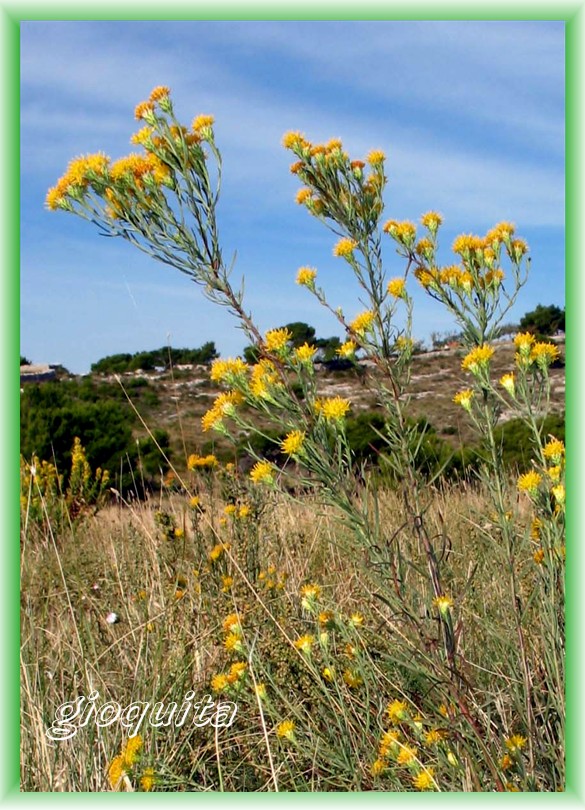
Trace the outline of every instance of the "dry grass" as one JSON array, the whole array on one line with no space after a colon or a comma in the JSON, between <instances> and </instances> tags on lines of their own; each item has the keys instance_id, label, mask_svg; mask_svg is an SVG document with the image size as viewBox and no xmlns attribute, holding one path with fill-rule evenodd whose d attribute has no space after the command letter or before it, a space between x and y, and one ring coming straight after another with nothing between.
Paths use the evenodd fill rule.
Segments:
<instances>
[{"instance_id":1,"label":"dry grass","mask_svg":"<svg viewBox=\"0 0 585 810\"><path fill-rule=\"evenodd\" d=\"M70 741L51 743L45 733L59 705L99 689L101 700L117 700L123 707L136 700L178 700L192 688L199 697L210 692L210 678L234 661L223 645L222 619L235 611L242 615L248 673L235 698L239 707L235 724L215 735L213 728L143 728L144 754L128 786L137 786L141 768L155 767L158 790L315 790L413 790L412 773L403 767L374 778L370 771L384 726L384 706L394 698L405 699L413 716L419 712L426 731L446 722L437 711L448 690L417 672L415 650L419 642L405 618L391 614L383 598L396 573L376 565L375 554L353 546L351 532L325 507L306 494L300 502L272 494L255 522L224 520L222 496L213 488L196 520L184 497L163 497L161 502L108 508L54 535L47 527L30 526L22 542L22 789L29 791L109 791L107 768L123 741L119 724L100 729L89 723ZM469 695L491 734L487 744L505 754L504 738L524 730L518 724L517 644L510 608L505 555L487 518L486 496L479 488L452 487L430 493L425 517L441 559L446 589L455 596L462 670L470 685ZM399 574L402 588L412 588L416 621L432 645L440 643L438 626L415 566L424 559L414 537L404 530L402 507L397 493L385 491L379 499L381 536L386 544L401 543L404 558L414 562ZM422 763L432 764L440 790L475 790L484 770L462 716L449 719L449 742L439 750L420 748ZM295 638L320 631L316 616L300 608L300 588L309 581L320 584L318 611L331 610L336 618L327 645L305 658L294 646ZM528 539L518 552L523 598L528 604L538 574ZM321 668L359 670L360 687L323 681ZM279 719L294 718L297 742L286 746L274 731ZM185 536L165 539L154 514L162 509ZM526 636L538 651L538 606L533 605L526 621ZM539 790L555 789L543 764L532 775ZM219 539L232 545L215 563L207 555ZM271 698L259 707L253 685L266 683ZM360 645L359 661L343 657L348 642ZM509 778L525 790L527 782L518 765ZM365 617L363 626L355 629L346 618L357 611ZM109 625L104 618L114 610L120 622ZM233 576L233 586L222 589L222 576ZM457 768L445 761L448 751L458 759ZM518 512L519 524L528 519Z\"/></svg>"}]
</instances>

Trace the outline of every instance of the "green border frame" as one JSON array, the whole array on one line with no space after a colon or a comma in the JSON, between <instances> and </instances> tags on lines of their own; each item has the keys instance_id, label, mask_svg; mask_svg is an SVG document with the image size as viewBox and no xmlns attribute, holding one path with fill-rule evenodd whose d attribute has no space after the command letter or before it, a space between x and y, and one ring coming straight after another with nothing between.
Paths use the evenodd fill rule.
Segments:
<instances>
[{"instance_id":1,"label":"green border frame","mask_svg":"<svg viewBox=\"0 0 585 810\"><path fill-rule=\"evenodd\" d=\"M235 2L200 4L191 8L177 1L167 4L164 11L130 0L121 4L107 0L78 9L68 1L47 8L44 3L0 3L1 103L4 125L2 129L2 178L0 204L2 267L1 357L5 387L2 399L3 463L0 468L0 490L3 500L4 537L0 611L4 622L4 662L18 656L20 635L18 618L20 563L16 539L19 535L18 492L19 441L16 426L19 410L19 372L17 360L20 327L19 268L20 225L19 166L19 125L20 115L20 22L27 20L141 20L147 12L149 20L251 20L353 20L358 10L361 19L378 20L564 20L566 25L566 148L566 182L567 368L567 442L571 450L568 461L568 524L570 565L567 570L567 698L571 710L567 717L567 792L556 794L528 794L528 801L551 801L585 805L585 793L580 754L583 741L583 698L579 676L582 672L579 645L583 606L581 574L583 558L579 535L584 510L576 494L579 484L578 463L584 435L579 424L582 411L578 377L583 333L579 309L583 287L579 271L581 248L579 227L583 217L582 198L583 179L582 145L584 141L582 85L585 14L582 2L543 3L539 6L526 2L473 5L453 2L442 6L429 2L400 3L392 7L370 1L358 8L324 0L315 5L304 0L275 7L259 2L245 9ZM6 803L34 801L64 794L21 794L19 790L19 669L4 665L0 676L3 741L0 800ZM370 793L361 795L359 801L425 804L448 801L490 801L495 798L525 803L527 794L394 794ZM296 801L290 794L217 794L198 794L198 801L243 802L248 795L255 801ZM154 794L147 801L176 801L180 795L192 801L192 794ZM327 794L303 794L302 802L327 802ZM94 802L105 796L111 801L131 801L129 795L95 794ZM354 794L334 793L333 801L356 801Z\"/></svg>"}]
</instances>

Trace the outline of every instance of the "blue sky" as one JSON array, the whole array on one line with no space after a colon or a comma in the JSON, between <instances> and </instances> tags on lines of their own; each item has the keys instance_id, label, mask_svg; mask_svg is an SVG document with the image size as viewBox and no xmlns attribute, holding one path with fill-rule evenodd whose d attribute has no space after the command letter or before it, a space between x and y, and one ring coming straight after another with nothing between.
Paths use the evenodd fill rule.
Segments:
<instances>
[{"instance_id":1,"label":"blue sky","mask_svg":"<svg viewBox=\"0 0 585 810\"><path fill-rule=\"evenodd\" d=\"M287 171L292 157L280 146L283 132L299 128L314 142L340 136L352 157L363 157L372 147L385 150L388 179L385 217L414 220L431 208L443 213L442 243L446 262L453 237L459 232L483 232L502 219L512 220L532 249L532 274L509 321L540 303L564 306L564 23L552 21L481 22L381 21L21 22L21 352L36 362L60 362L74 372L86 372L92 362L107 354L170 345L194 347L213 339L223 356L238 354L246 341L229 315L204 299L199 289L178 271L149 259L122 241L102 238L94 227L71 215L44 210L45 195L73 156L104 149L113 159L133 151L128 138L138 128L132 110L158 84L171 86L177 116L188 124L196 113L214 113L216 138L225 159L220 228L226 257L237 251L235 278L245 277L245 303L262 330L299 319L313 324L320 336L340 334L337 324L294 280L299 265L315 266L332 304L351 316L361 310L347 265L331 255L335 236L293 202L299 182ZM422 339L454 327L448 315L415 287L415 334ZM386 257L389 275L398 275L403 267L388 239Z\"/></svg>"}]
</instances>

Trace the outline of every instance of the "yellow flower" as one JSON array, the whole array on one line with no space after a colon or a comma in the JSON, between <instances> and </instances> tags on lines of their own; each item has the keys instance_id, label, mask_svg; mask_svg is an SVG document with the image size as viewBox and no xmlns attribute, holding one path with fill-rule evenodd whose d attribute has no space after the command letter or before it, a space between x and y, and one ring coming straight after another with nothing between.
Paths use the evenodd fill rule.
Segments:
<instances>
[{"instance_id":1,"label":"yellow flower","mask_svg":"<svg viewBox=\"0 0 585 810\"><path fill-rule=\"evenodd\" d=\"M491 229L486 236L486 242L492 243L508 242L515 231L515 227L513 223L507 222L500 222Z\"/></svg>"},{"instance_id":2,"label":"yellow flower","mask_svg":"<svg viewBox=\"0 0 585 810\"><path fill-rule=\"evenodd\" d=\"M486 286L497 288L504 279L504 273L501 269L489 270L485 275L485 282Z\"/></svg>"},{"instance_id":3,"label":"yellow flower","mask_svg":"<svg viewBox=\"0 0 585 810\"><path fill-rule=\"evenodd\" d=\"M534 552L533 557L534 562L538 565L540 565L544 562L545 553L543 549L538 549L538 550Z\"/></svg>"},{"instance_id":4,"label":"yellow flower","mask_svg":"<svg viewBox=\"0 0 585 810\"><path fill-rule=\"evenodd\" d=\"M425 289L431 288L436 290L439 289L440 274L435 267L430 271L424 269L418 266L413 273L421 285Z\"/></svg>"},{"instance_id":5,"label":"yellow flower","mask_svg":"<svg viewBox=\"0 0 585 810\"><path fill-rule=\"evenodd\" d=\"M218 462L216 457L212 454L205 456L199 456L196 454L191 454L188 459L187 465L189 470L194 471L192 470L203 468L213 468L217 466Z\"/></svg>"},{"instance_id":6,"label":"yellow flower","mask_svg":"<svg viewBox=\"0 0 585 810\"><path fill-rule=\"evenodd\" d=\"M283 452L290 456L293 456L301 452L305 438L305 433L299 430L295 430L288 434L281 443L281 448Z\"/></svg>"},{"instance_id":7,"label":"yellow flower","mask_svg":"<svg viewBox=\"0 0 585 810\"><path fill-rule=\"evenodd\" d=\"M494 349L488 345L485 345L475 348L466 355L462 362L462 369L470 372L475 375L479 373L487 367L490 360L494 353Z\"/></svg>"},{"instance_id":8,"label":"yellow flower","mask_svg":"<svg viewBox=\"0 0 585 810\"><path fill-rule=\"evenodd\" d=\"M413 762L416 758L417 752L416 748L406 745L401 747L396 760L399 765L407 765Z\"/></svg>"},{"instance_id":9,"label":"yellow flower","mask_svg":"<svg viewBox=\"0 0 585 810\"><path fill-rule=\"evenodd\" d=\"M189 506L193 509L197 509L200 505L200 500L199 496L192 496L189 501Z\"/></svg>"},{"instance_id":10,"label":"yellow flower","mask_svg":"<svg viewBox=\"0 0 585 810\"><path fill-rule=\"evenodd\" d=\"M565 488L563 484L559 484L553 487L552 487L551 491L555 499L560 506L564 505L566 496Z\"/></svg>"},{"instance_id":11,"label":"yellow flower","mask_svg":"<svg viewBox=\"0 0 585 810\"><path fill-rule=\"evenodd\" d=\"M353 239L347 238L341 238L336 244L333 249L333 255L337 257L349 258L357 247L357 243Z\"/></svg>"},{"instance_id":12,"label":"yellow flower","mask_svg":"<svg viewBox=\"0 0 585 810\"><path fill-rule=\"evenodd\" d=\"M356 343L350 340L348 340L341 345L336 351L339 356L344 358L349 359L353 358L358 347Z\"/></svg>"},{"instance_id":13,"label":"yellow flower","mask_svg":"<svg viewBox=\"0 0 585 810\"><path fill-rule=\"evenodd\" d=\"M417 244L415 248L415 252L420 256L431 262L434 252L434 247L432 242L427 238L422 238Z\"/></svg>"},{"instance_id":14,"label":"yellow flower","mask_svg":"<svg viewBox=\"0 0 585 810\"><path fill-rule=\"evenodd\" d=\"M241 625L240 620L237 614L230 614L223 620L222 627L225 633L229 633L241 635Z\"/></svg>"},{"instance_id":15,"label":"yellow flower","mask_svg":"<svg viewBox=\"0 0 585 810\"><path fill-rule=\"evenodd\" d=\"M126 774L124 757L121 755L117 755L111 762L108 768L108 778L110 785L113 790L118 790L121 780Z\"/></svg>"},{"instance_id":16,"label":"yellow flower","mask_svg":"<svg viewBox=\"0 0 585 810\"><path fill-rule=\"evenodd\" d=\"M226 575L222 576L222 592L226 593L230 590L233 585L233 578L234 577Z\"/></svg>"},{"instance_id":17,"label":"yellow flower","mask_svg":"<svg viewBox=\"0 0 585 810\"><path fill-rule=\"evenodd\" d=\"M446 615L448 611L453 605L453 600L449 597L445 595L440 595L442 596L435 597L432 602L433 606L437 608L442 615Z\"/></svg>"},{"instance_id":18,"label":"yellow flower","mask_svg":"<svg viewBox=\"0 0 585 810\"><path fill-rule=\"evenodd\" d=\"M317 273L315 269L308 267L300 267L297 273L296 283L300 285L305 286L312 288L314 287L314 283Z\"/></svg>"},{"instance_id":19,"label":"yellow flower","mask_svg":"<svg viewBox=\"0 0 585 810\"><path fill-rule=\"evenodd\" d=\"M325 680L329 682L333 682L335 676L335 672L333 668L328 667L324 667L322 671L322 675Z\"/></svg>"},{"instance_id":20,"label":"yellow flower","mask_svg":"<svg viewBox=\"0 0 585 810\"><path fill-rule=\"evenodd\" d=\"M354 627L358 627L362 626L364 622L364 618L362 614L358 612L354 612L350 617L350 622Z\"/></svg>"},{"instance_id":21,"label":"yellow flower","mask_svg":"<svg viewBox=\"0 0 585 810\"><path fill-rule=\"evenodd\" d=\"M266 687L264 683L257 683L255 686L255 693L259 699L265 699L266 697L267 692Z\"/></svg>"},{"instance_id":22,"label":"yellow flower","mask_svg":"<svg viewBox=\"0 0 585 810\"><path fill-rule=\"evenodd\" d=\"M236 662L231 665L229 675L228 673L227 679L230 684L235 683L243 678L247 670L247 664L244 662Z\"/></svg>"},{"instance_id":23,"label":"yellow flower","mask_svg":"<svg viewBox=\"0 0 585 810\"><path fill-rule=\"evenodd\" d=\"M156 86L151 92L149 97L149 101L155 103L163 98L167 98L170 94L170 89L166 86Z\"/></svg>"},{"instance_id":24,"label":"yellow flower","mask_svg":"<svg viewBox=\"0 0 585 810\"><path fill-rule=\"evenodd\" d=\"M513 397L515 396L515 378L513 373L507 373L502 376L499 381L503 388Z\"/></svg>"},{"instance_id":25,"label":"yellow flower","mask_svg":"<svg viewBox=\"0 0 585 810\"><path fill-rule=\"evenodd\" d=\"M375 313L371 311L365 311L356 316L349 326L350 330L361 337L367 332L371 330L375 317Z\"/></svg>"},{"instance_id":26,"label":"yellow flower","mask_svg":"<svg viewBox=\"0 0 585 810\"><path fill-rule=\"evenodd\" d=\"M242 379L247 373L249 369L248 365L240 358L232 359L233 358L222 359L221 358L213 360L210 373L210 379L215 382L225 382L229 384L234 384L234 382Z\"/></svg>"},{"instance_id":27,"label":"yellow flower","mask_svg":"<svg viewBox=\"0 0 585 810\"><path fill-rule=\"evenodd\" d=\"M537 494L539 485L540 485L542 479L540 474L533 470L522 475L518 478L517 487L520 492L527 492L532 495Z\"/></svg>"},{"instance_id":28,"label":"yellow flower","mask_svg":"<svg viewBox=\"0 0 585 810\"><path fill-rule=\"evenodd\" d=\"M388 756L389 754L394 753L398 750L398 745L401 735L398 730L390 730L385 732L380 741L379 752L380 756L384 758Z\"/></svg>"},{"instance_id":29,"label":"yellow flower","mask_svg":"<svg viewBox=\"0 0 585 810\"><path fill-rule=\"evenodd\" d=\"M561 465L550 466L546 471L547 475L553 483L559 483L562 470Z\"/></svg>"},{"instance_id":30,"label":"yellow flower","mask_svg":"<svg viewBox=\"0 0 585 810\"><path fill-rule=\"evenodd\" d=\"M425 744L430 746L438 743L445 739L448 735L446 731L438 729L432 729L425 733Z\"/></svg>"},{"instance_id":31,"label":"yellow flower","mask_svg":"<svg viewBox=\"0 0 585 810\"><path fill-rule=\"evenodd\" d=\"M256 485L261 483L272 484L274 481L274 469L272 464L267 461L259 461L254 466L250 472L250 478Z\"/></svg>"},{"instance_id":32,"label":"yellow flower","mask_svg":"<svg viewBox=\"0 0 585 810\"><path fill-rule=\"evenodd\" d=\"M213 676L211 680L211 689L215 692L222 692L229 686L229 682L227 677L224 673L220 673Z\"/></svg>"},{"instance_id":33,"label":"yellow flower","mask_svg":"<svg viewBox=\"0 0 585 810\"><path fill-rule=\"evenodd\" d=\"M315 637L310 634L305 634L298 639L294 642L294 646L298 649L307 654L311 652L311 648L315 641Z\"/></svg>"},{"instance_id":34,"label":"yellow flower","mask_svg":"<svg viewBox=\"0 0 585 810\"><path fill-rule=\"evenodd\" d=\"M278 737L287 739L290 741L294 740L294 733L295 725L293 721L287 720L281 722L276 728L276 732Z\"/></svg>"},{"instance_id":35,"label":"yellow flower","mask_svg":"<svg viewBox=\"0 0 585 810\"><path fill-rule=\"evenodd\" d=\"M272 352L280 353L286 350L287 346L293 335L287 328L269 330L265 335L264 341L267 351Z\"/></svg>"},{"instance_id":36,"label":"yellow flower","mask_svg":"<svg viewBox=\"0 0 585 810\"><path fill-rule=\"evenodd\" d=\"M517 333L514 338L514 343L518 352L522 357L526 357L530 355L531 349L535 342L535 339L533 335L529 333Z\"/></svg>"},{"instance_id":37,"label":"yellow flower","mask_svg":"<svg viewBox=\"0 0 585 810\"><path fill-rule=\"evenodd\" d=\"M530 354L530 359L537 362L538 365L544 370L555 360L558 358L560 353L558 347L552 343L538 342L533 345Z\"/></svg>"},{"instance_id":38,"label":"yellow flower","mask_svg":"<svg viewBox=\"0 0 585 810\"><path fill-rule=\"evenodd\" d=\"M505 744L508 750L513 753L524 749L528 740L524 737L516 734L505 740Z\"/></svg>"},{"instance_id":39,"label":"yellow flower","mask_svg":"<svg viewBox=\"0 0 585 810\"><path fill-rule=\"evenodd\" d=\"M238 513L238 518L243 519L247 518L250 514L251 513L251 509L249 505L245 504L244 504L240 506Z\"/></svg>"},{"instance_id":40,"label":"yellow flower","mask_svg":"<svg viewBox=\"0 0 585 810\"><path fill-rule=\"evenodd\" d=\"M136 119L139 120L144 119L150 122L154 123L154 104L150 101L146 101L140 103L136 106L134 114Z\"/></svg>"},{"instance_id":41,"label":"yellow flower","mask_svg":"<svg viewBox=\"0 0 585 810\"><path fill-rule=\"evenodd\" d=\"M407 719L408 716L407 705L405 701L394 700L388 706L386 710L391 723L397 725Z\"/></svg>"},{"instance_id":42,"label":"yellow flower","mask_svg":"<svg viewBox=\"0 0 585 810\"><path fill-rule=\"evenodd\" d=\"M387 767L387 764L383 760L379 758L375 760L370 769L370 772L373 777L380 776Z\"/></svg>"},{"instance_id":43,"label":"yellow flower","mask_svg":"<svg viewBox=\"0 0 585 810\"><path fill-rule=\"evenodd\" d=\"M222 553L230 548L230 543L217 543L213 548L209 554L209 557L212 562L218 560Z\"/></svg>"},{"instance_id":44,"label":"yellow flower","mask_svg":"<svg viewBox=\"0 0 585 810\"><path fill-rule=\"evenodd\" d=\"M141 735L137 734L128 738L123 751L124 762L125 768L131 768L136 761L139 753L143 745L143 741Z\"/></svg>"},{"instance_id":45,"label":"yellow flower","mask_svg":"<svg viewBox=\"0 0 585 810\"><path fill-rule=\"evenodd\" d=\"M386 157L384 152L380 150L371 150L368 154L366 159L368 163L373 166L377 166L383 163Z\"/></svg>"},{"instance_id":46,"label":"yellow flower","mask_svg":"<svg viewBox=\"0 0 585 810\"><path fill-rule=\"evenodd\" d=\"M175 528L174 531L174 535L177 539L181 539L183 538L185 533L183 529L181 528Z\"/></svg>"},{"instance_id":47,"label":"yellow flower","mask_svg":"<svg viewBox=\"0 0 585 810\"><path fill-rule=\"evenodd\" d=\"M453 252L462 256L465 257L483 249L485 245L485 241L481 237L468 234L461 234L454 241L452 247Z\"/></svg>"},{"instance_id":48,"label":"yellow flower","mask_svg":"<svg viewBox=\"0 0 585 810\"><path fill-rule=\"evenodd\" d=\"M513 765L514 764L514 760L507 754L505 754L500 761L500 766L502 770L506 770L510 769Z\"/></svg>"},{"instance_id":49,"label":"yellow flower","mask_svg":"<svg viewBox=\"0 0 585 810\"><path fill-rule=\"evenodd\" d=\"M294 353L297 360L301 363L305 365L312 365L314 356L316 352L316 347L310 346L305 342L302 346L296 347Z\"/></svg>"},{"instance_id":50,"label":"yellow flower","mask_svg":"<svg viewBox=\"0 0 585 810\"><path fill-rule=\"evenodd\" d=\"M315 406L317 411L320 412L327 421L334 421L338 422L342 421L350 409L351 406L349 401L340 397L333 397L315 401Z\"/></svg>"},{"instance_id":51,"label":"yellow flower","mask_svg":"<svg viewBox=\"0 0 585 810\"><path fill-rule=\"evenodd\" d=\"M396 278L389 281L387 288L388 293L397 299L405 297L405 288L406 284L404 278Z\"/></svg>"},{"instance_id":52,"label":"yellow flower","mask_svg":"<svg viewBox=\"0 0 585 810\"><path fill-rule=\"evenodd\" d=\"M311 189L304 187L299 189L296 195L295 199L296 203L300 205L305 203L312 197L313 193Z\"/></svg>"},{"instance_id":53,"label":"yellow flower","mask_svg":"<svg viewBox=\"0 0 585 810\"><path fill-rule=\"evenodd\" d=\"M517 262L519 262L523 255L527 253L529 249L527 244L524 240L520 239L516 239L511 242L509 252L512 258Z\"/></svg>"},{"instance_id":54,"label":"yellow flower","mask_svg":"<svg viewBox=\"0 0 585 810\"><path fill-rule=\"evenodd\" d=\"M300 132L296 132L290 131L283 136L282 143L285 148L295 151L305 147L309 144L308 143L305 138Z\"/></svg>"},{"instance_id":55,"label":"yellow flower","mask_svg":"<svg viewBox=\"0 0 585 810\"><path fill-rule=\"evenodd\" d=\"M193 131L201 134L207 129L211 128L215 120L213 115L208 115L202 114L193 119L192 126Z\"/></svg>"},{"instance_id":56,"label":"yellow flower","mask_svg":"<svg viewBox=\"0 0 585 810\"><path fill-rule=\"evenodd\" d=\"M348 669L346 669L343 674L343 679L346 684L351 688L357 688L363 684L363 680L359 674Z\"/></svg>"},{"instance_id":57,"label":"yellow flower","mask_svg":"<svg viewBox=\"0 0 585 810\"><path fill-rule=\"evenodd\" d=\"M140 779L140 787L143 792L148 792L152 791L155 784L155 770L151 767L145 769Z\"/></svg>"},{"instance_id":58,"label":"yellow flower","mask_svg":"<svg viewBox=\"0 0 585 810\"><path fill-rule=\"evenodd\" d=\"M243 650L242 642L239 634L231 633L225 638L224 643L225 649L229 652L242 652Z\"/></svg>"},{"instance_id":59,"label":"yellow flower","mask_svg":"<svg viewBox=\"0 0 585 810\"><path fill-rule=\"evenodd\" d=\"M400 242L410 249L413 245L416 238L416 227L412 222L406 221L400 222L393 220L388 220L383 226L383 231L393 237L396 241Z\"/></svg>"},{"instance_id":60,"label":"yellow flower","mask_svg":"<svg viewBox=\"0 0 585 810\"><path fill-rule=\"evenodd\" d=\"M547 442L543 449L543 454L545 458L550 459L556 464L560 464L562 458L565 454L565 446L563 442L555 438L553 438Z\"/></svg>"},{"instance_id":61,"label":"yellow flower","mask_svg":"<svg viewBox=\"0 0 585 810\"><path fill-rule=\"evenodd\" d=\"M434 768L429 768L424 770L423 770L413 778L413 784L416 789L420 791L431 791L436 789L436 784L434 778Z\"/></svg>"},{"instance_id":62,"label":"yellow flower","mask_svg":"<svg viewBox=\"0 0 585 810\"><path fill-rule=\"evenodd\" d=\"M441 225L443 220L441 215L436 212L431 211L426 213L427 214L422 215L421 220L422 225L427 228L432 232L430 233L435 233L440 225Z\"/></svg>"},{"instance_id":63,"label":"yellow flower","mask_svg":"<svg viewBox=\"0 0 585 810\"><path fill-rule=\"evenodd\" d=\"M531 521L530 535L531 539L536 540L540 540L540 530L542 527L542 521L536 517Z\"/></svg>"},{"instance_id":64,"label":"yellow flower","mask_svg":"<svg viewBox=\"0 0 585 810\"><path fill-rule=\"evenodd\" d=\"M453 398L453 402L462 406L466 411L471 412L471 403L474 396L474 392L470 389L467 389L457 392Z\"/></svg>"}]
</instances>

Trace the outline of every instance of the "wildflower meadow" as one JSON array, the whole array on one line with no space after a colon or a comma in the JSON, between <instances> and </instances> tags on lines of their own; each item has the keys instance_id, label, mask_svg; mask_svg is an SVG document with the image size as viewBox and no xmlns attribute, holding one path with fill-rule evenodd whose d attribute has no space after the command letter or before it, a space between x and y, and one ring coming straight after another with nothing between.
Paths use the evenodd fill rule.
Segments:
<instances>
[{"instance_id":1,"label":"wildflower meadow","mask_svg":"<svg viewBox=\"0 0 585 810\"><path fill-rule=\"evenodd\" d=\"M22 459L22 789L29 791L227 791L552 792L564 790L564 684L565 446L542 426L550 410L550 367L559 357L559 346L527 331L514 336L515 358L504 374L493 374L499 330L529 277L529 247L510 222L498 222L484 235L461 234L453 241L451 265L437 262L443 216L431 210L415 222L384 219L385 155L379 149L354 159L338 139L316 145L298 131L283 136L299 186L295 202L331 232L332 260L360 286L355 311L343 312L311 263L296 270L296 283L336 318L345 336L337 356L367 365L366 379L380 410L380 464L374 469L357 461L345 428L353 407L349 397L324 395L317 390L314 344L293 345L287 328L259 331L224 256L217 222L223 164L211 114L197 115L188 127L176 119L169 89L161 86L135 108L139 129L130 138L137 151L116 161L101 153L74 158L46 197L49 210L74 214L188 276L212 304L228 309L255 350L255 362L219 357L209 367L216 398L201 420L204 434L230 444L249 438L250 467L223 461L203 447L188 447L183 468L173 467L175 484L142 501L114 498L107 471L93 470L84 455L83 436L74 445L71 471L57 470L50 459ZM411 380L415 343L412 328L415 284L445 308L462 336L464 386L451 395L478 438L481 456L468 476L420 471L421 427L411 416ZM63 705L96 692L112 705L155 704L172 713L129 734L131 724L88 714L72 738L52 742L45 733ZM504 465L497 430L504 416L522 420L529 432L531 461L517 475ZM238 707L230 726L176 721L188 695ZM399 256L403 272L389 279L383 258L391 252ZM276 452L258 452L257 436ZM158 425L144 425L152 437Z\"/></svg>"}]
</instances>

